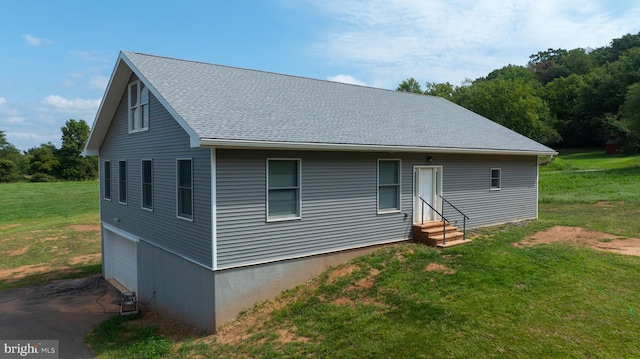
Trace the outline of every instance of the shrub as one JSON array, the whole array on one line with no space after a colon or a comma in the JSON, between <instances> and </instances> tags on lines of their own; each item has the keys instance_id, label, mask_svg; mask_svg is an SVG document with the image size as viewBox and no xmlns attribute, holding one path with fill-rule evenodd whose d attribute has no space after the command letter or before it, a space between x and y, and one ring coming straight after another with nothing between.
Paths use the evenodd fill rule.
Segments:
<instances>
[{"instance_id":1,"label":"shrub","mask_svg":"<svg viewBox=\"0 0 640 359\"><path fill-rule=\"evenodd\" d=\"M32 176L31 175L30 181L33 182L56 182L59 180L56 178L48 174L42 173L37 173Z\"/></svg>"}]
</instances>

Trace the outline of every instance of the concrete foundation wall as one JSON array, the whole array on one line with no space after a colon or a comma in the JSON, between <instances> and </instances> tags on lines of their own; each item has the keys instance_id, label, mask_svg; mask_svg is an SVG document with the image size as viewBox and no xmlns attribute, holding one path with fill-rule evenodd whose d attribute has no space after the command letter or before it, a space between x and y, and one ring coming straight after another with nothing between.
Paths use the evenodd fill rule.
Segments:
<instances>
[{"instance_id":1,"label":"concrete foundation wall","mask_svg":"<svg viewBox=\"0 0 640 359\"><path fill-rule=\"evenodd\" d=\"M233 319L243 310L251 308L258 303L275 297L283 291L294 287L305 282L318 275L331 266L335 266L346 262L351 259L371 252L382 246L369 247L314 256L281 261L225 270L215 272L215 294L216 328Z\"/></svg>"},{"instance_id":2,"label":"concrete foundation wall","mask_svg":"<svg viewBox=\"0 0 640 359\"><path fill-rule=\"evenodd\" d=\"M215 331L214 278L214 272L141 240L138 244L137 256L138 266L138 298L141 303L149 302L148 307L164 316L185 322L211 332Z\"/></svg>"}]
</instances>

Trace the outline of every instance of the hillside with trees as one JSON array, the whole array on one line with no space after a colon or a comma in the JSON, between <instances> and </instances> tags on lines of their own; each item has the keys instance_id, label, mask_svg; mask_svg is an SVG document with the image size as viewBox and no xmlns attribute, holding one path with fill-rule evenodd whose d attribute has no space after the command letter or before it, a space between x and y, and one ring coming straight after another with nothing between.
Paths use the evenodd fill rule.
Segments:
<instances>
[{"instance_id":1,"label":"hillside with trees","mask_svg":"<svg viewBox=\"0 0 640 359\"><path fill-rule=\"evenodd\" d=\"M25 181L42 182L62 180L87 180L97 178L98 170L98 162L97 157L86 157L81 155L89 135L90 129L87 123L83 120L69 119L61 130L62 145L59 149L52 143L44 143L37 147L30 148L23 153L7 141L4 131L0 130L0 182L10 182Z\"/></svg>"},{"instance_id":2,"label":"hillside with trees","mask_svg":"<svg viewBox=\"0 0 640 359\"><path fill-rule=\"evenodd\" d=\"M640 33L635 35L629 34L614 40L607 46L595 49L550 49L533 54L526 66L508 65L490 72L487 76L472 80L466 80L460 87L447 83L426 83L424 90L414 78L405 79L396 90L443 97L494 121L542 143L557 147L603 147L607 140L616 140L625 151L637 153L640 147Z\"/></svg>"}]
</instances>

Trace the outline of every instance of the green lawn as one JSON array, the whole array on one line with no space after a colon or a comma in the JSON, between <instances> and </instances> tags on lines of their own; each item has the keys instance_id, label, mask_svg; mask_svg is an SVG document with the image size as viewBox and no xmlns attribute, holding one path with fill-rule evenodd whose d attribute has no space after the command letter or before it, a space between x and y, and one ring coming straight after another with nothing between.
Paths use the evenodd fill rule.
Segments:
<instances>
[{"instance_id":1,"label":"green lawn","mask_svg":"<svg viewBox=\"0 0 640 359\"><path fill-rule=\"evenodd\" d=\"M618 255L559 243L526 247L512 245L526 237L555 225L581 226L627 237L640 235L640 174L637 155L607 157L593 151L585 153L573 151L540 171L540 220L526 223L476 230L476 240L470 245L440 250L416 244L393 245L330 270L308 283L286 292L273 301L260 304L240 317L237 329L206 337L182 338L167 328L150 325L135 325L137 319L114 317L95 328L87 338L101 358L143 357L192 358L463 358L635 358L640 356L640 257ZM573 172L587 169L599 172Z\"/></svg>"},{"instance_id":2,"label":"green lawn","mask_svg":"<svg viewBox=\"0 0 640 359\"><path fill-rule=\"evenodd\" d=\"M98 218L98 182L94 181L80 182L21 183L0 184L0 267L0 290L27 285L41 283L55 279L82 277L101 272L100 228Z\"/></svg>"}]
</instances>

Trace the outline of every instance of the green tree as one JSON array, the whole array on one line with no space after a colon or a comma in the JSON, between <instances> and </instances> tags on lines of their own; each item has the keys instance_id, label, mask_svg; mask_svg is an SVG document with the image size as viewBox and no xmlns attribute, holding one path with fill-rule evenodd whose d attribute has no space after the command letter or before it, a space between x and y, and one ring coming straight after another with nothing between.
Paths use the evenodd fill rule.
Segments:
<instances>
[{"instance_id":1,"label":"green tree","mask_svg":"<svg viewBox=\"0 0 640 359\"><path fill-rule=\"evenodd\" d=\"M442 83L436 83L426 82L426 88L423 93L426 95L436 96L444 98L452 101L454 97L455 91L455 87L448 82Z\"/></svg>"},{"instance_id":2,"label":"green tree","mask_svg":"<svg viewBox=\"0 0 640 359\"><path fill-rule=\"evenodd\" d=\"M592 145L601 144L603 135L607 130L601 125L612 122L603 120L619 113L621 107L625 101L630 86L640 81L640 46L628 50L614 62L597 68L584 76L585 84L580 90L577 105L576 115L580 118L580 128L586 141L581 145Z\"/></svg>"},{"instance_id":3,"label":"green tree","mask_svg":"<svg viewBox=\"0 0 640 359\"><path fill-rule=\"evenodd\" d=\"M528 83L534 84L536 82L534 73L531 68L527 68L522 66L511 65L511 64L496 70L495 70L488 74L486 78L488 80L502 79L505 80L512 80L521 79Z\"/></svg>"},{"instance_id":4,"label":"green tree","mask_svg":"<svg viewBox=\"0 0 640 359\"><path fill-rule=\"evenodd\" d=\"M406 80L402 81L402 83L398 86L397 91L407 92L419 94L423 94L424 93L419 83L418 83L413 77Z\"/></svg>"},{"instance_id":5,"label":"green tree","mask_svg":"<svg viewBox=\"0 0 640 359\"><path fill-rule=\"evenodd\" d=\"M58 158L58 151L54 144L50 143L42 144L38 147L31 148L26 151L26 157L28 161L29 174L33 175L39 173L54 176L59 172L60 162Z\"/></svg>"},{"instance_id":6,"label":"green tree","mask_svg":"<svg viewBox=\"0 0 640 359\"><path fill-rule=\"evenodd\" d=\"M561 62L563 58L568 54L568 51L563 49L553 49L549 48L548 50L539 52L530 56L530 60L527 66L532 69L536 78L540 83L545 84L556 78L568 75L568 71L563 66Z\"/></svg>"},{"instance_id":7,"label":"green tree","mask_svg":"<svg viewBox=\"0 0 640 359\"><path fill-rule=\"evenodd\" d=\"M560 141L561 137L554 127L555 119L545 101L534 95L533 87L522 79L509 80L497 79L491 80L476 81L471 85L460 91L458 101L464 107L494 121L523 135L545 144L552 144Z\"/></svg>"},{"instance_id":8,"label":"green tree","mask_svg":"<svg viewBox=\"0 0 640 359\"><path fill-rule=\"evenodd\" d=\"M10 143L8 141L4 131L0 130L0 182L11 182L19 180L21 176L20 168L22 168L24 157L21 152Z\"/></svg>"},{"instance_id":9,"label":"green tree","mask_svg":"<svg viewBox=\"0 0 640 359\"><path fill-rule=\"evenodd\" d=\"M583 75L589 73L593 68L593 61L585 49L577 48L570 51L560 59L560 65L563 69L563 71L570 75L574 74L577 75Z\"/></svg>"},{"instance_id":10,"label":"green tree","mask_svg":"<svg viewBox=\"0 0 640 359\"><path fill-rule=\"evenodd\" d=\"M82 152L89 135L90 129L87 123L83 120L78 121L71 119L66 122L65 126L61 128L62 134L62 143L61 147L58 151L58 156L60 163L60 178L71 180L84 180L97 177L97 159L92 157L83 157Z\"/></svg>"},{"instance_id":11,"label":"green tree","mask_svg":"<svg viewBox=\"0 0 640 359\"><path fill-rule=\"evenodd\" d=\"M585 131L586 129L583 117L578 115L579 96L583 88L586 84L583 76L573 74L569 76L557 78L548 83L536 92L542 99L546 101L552 113L558 120L555 127L562 137L564 145L579 147L585 145L585 139L590 137Z\"/></svg>"},{"instance_id":12,"label":"green tree","mask_svg":"<svg viewBox=\"0 0 640 359\"><path fill-rule=\"evenodd\" d=\"M626 52L631 49L640 47L640 33L636 34L627 34L619 38L612 40L609 46L602 47L595 50L590 54L592 59L597 66L603 66L616 61Z\"/></svg>"},{"instance_id":13,"label":"green tree","mask_svg":"<svg viewBox=\"0 0 640 359\"><path fill-rule=\"evenodd\" d=\"M630 86L625 98L625 101L622 106L620 110L620 115L622 119L627 125L628 127L637 138L640 138L640 83L636 83Z\"/></svg>"}]
</instances>

